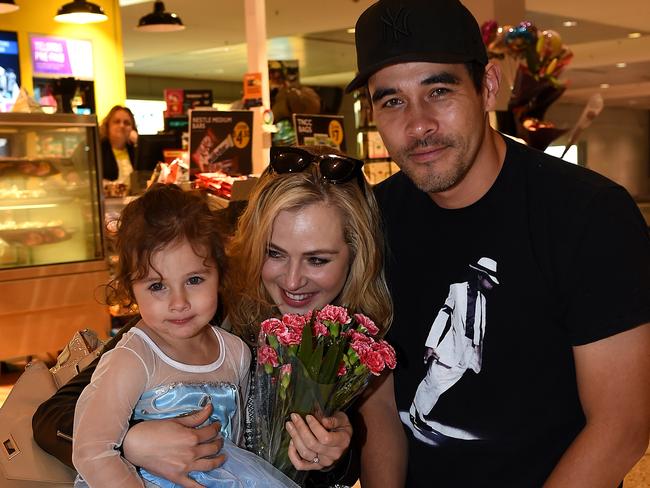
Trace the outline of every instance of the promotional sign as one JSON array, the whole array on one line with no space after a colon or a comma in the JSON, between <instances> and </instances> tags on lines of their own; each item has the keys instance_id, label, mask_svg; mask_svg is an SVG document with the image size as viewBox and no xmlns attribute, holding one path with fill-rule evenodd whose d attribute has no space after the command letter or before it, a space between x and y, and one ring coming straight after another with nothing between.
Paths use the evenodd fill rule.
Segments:
<instances>
[{"instance_id":1,"label":"promotional sign","mask_svg":"<svg viewBox=\"0 0 650 488\"><path fill-rule=\"evenodd\" d=\"M262 74L258 72L251 73L245 73L243 81L243 92L244 106L248 108L253 107L260 106L263 104L262 99Z\"/></svg>"},{"instance_id":2,"label":"promotional sign","mask_svg":"<svg viewBox=\"0 0 650 488\"><path fill-rule=\"evenodd\" d=\"M93 80L93 51L91 41L60 38L56 37L30 35L30 43L33 72L34 76L49 77L72 77L87 80Z\"/></svg>"},{"instance_id":3,"label":"promotional sign","mask_svg":"<svg viewBox=\"0 0 650 488\"><path fill-rule=\"evenodd\" d=\"M338 149L344 152L346 151L345 136L343 126L344 116L339 116L300 114L293 114L293 123L298 145L327 145Z\"/></svg>"},{"instance_id":4,"label":"promotional sign","mask_svg":"<svg viewBox=\"0 0 650 488\"><path fill-rule=\"evenodd\" d=\"M213 101L212 89L185 89L183 95L183 104L185 113L192 109L203 107L211 108Z\"/></svg>"},{"instance_id":5,"label":"promotional sign","mask_svg":"<svg viewBox=\"0 0 650 488\"><path fill-rule=\"evenodd\" d=\"M291 85L295 85L299 84L299 60L269 60L268 65L269 87L271 99L277 90L288 84Z\"/></svg>"},{"instance_id":6,"label":"promotional sign","mask_svg":"<svg viewBox=\"0 0 650 488\"><path fill-rule=\"evenodd\" d=\"M20 77L17 34L13 32L0 31L0 111L6 112L10 110L20 90Z\"/></svg>"},{"instance_id":7,"label":"promotional sign","mask_svg":"<svg viewBox=\"0 0 650 488\"><path fill-rule=\"evenodd\" d=\"M164 98L166 105L166 109L163 116L168 117L181 116L185 114L184 109L184 89L179 89L172 88L168 89L164 89L163 92Z\"/></svg>"},{"instance_id":8,"label":"promotional sign","mask_svg":"<svg viewBox=\"0 0 650 488\"><path fill-rule=\"evenodd\" d=\"M252 147L251 140L252 134L253 112L247 111L222 111L206 109L194 109L189 112L189 129L190 170L191 174L221 172L231 175L246 175L252 173Z\"/></svg>"}]
</instances>

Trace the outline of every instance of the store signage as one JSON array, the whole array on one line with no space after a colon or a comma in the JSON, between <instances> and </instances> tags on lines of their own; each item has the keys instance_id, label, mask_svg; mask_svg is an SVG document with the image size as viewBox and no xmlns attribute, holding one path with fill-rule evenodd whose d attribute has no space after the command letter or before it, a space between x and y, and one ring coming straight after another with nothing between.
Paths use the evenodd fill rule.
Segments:
<instances>
[{"instance_id":1,"label":"store signage","mask_svg":"<svg viewBox=\"0 0 650 488\"><path fill-rule=\"evenodd\" d=\"M34 76L57 77L66 77L70 76L80 79L93 80L93 64L92 45L91 41L39 36L32 36L30 38L30 44L33 70Z\"/></svg>"},{"instance_id":2,"label":"store signage","mask_svg":"<svg viewBox=\"0 0 650 488\"><path fill-rule=\"evenodd\" d=\"M16 32L0 31L0 112L6 112L10 111L19 93L20 87L20 74L17 36Z\"/></svg>"},{"instance_id":3,"label":"store signage","mask_svg":"<svg viewBox=\"0 0 650 488\"><path fill-rule=\"evenodd\" d=\"M245 107L249 108L263 105L262 84L262 74L259 72L255 72L251 73L245 73L243 81L243 98Z\"/></svg>"},{"instance_id":4,"label":"store signage","mask_svg":"<svg viewBox=\"0 0 650 488\"><path fill-rule=\"evenodd\" d=\"M164 113L164 117L173 117L185 114L183 103L184 103L184 89L169 88L171 89L164 89L163 93L166 106L166 110Z\"/></svg>"},{"instance_id":5,"label":"store signage","mask_svg":"<svg viewBox=\"0 0 650 488\"><path fill-rule=\"evenodd\" d=\"M326 145L334 147L342 151L346 151L345 137L343 125L344 120L344 116L317 115L302 114L293 114L293 123L298 145Z\"/></svg>"},{"instance_id":6,"label":"store signage","mask_svg":"<svg viewBox=\"0 0 650 488\"><path fill-rule=\"evenodd\" d=\"M253 112L249 111L222 111L207 109L194 109L189 111L189 126L190 168L191 174L222 172L228 175L249 175L252 171L252 145L251 140L252 134Z\"/></svg>"},{"instance_id":7,"label":"store signage","mask_svg":"<svg viewBox=\"0 0 650 488\"><path fill-rule=\"evenodd\" d=\"M185 89L183 95L183 103L185 112L191 109L202 107L212 108L213 99L212 89Z\"/></svg>"}]
</instances>

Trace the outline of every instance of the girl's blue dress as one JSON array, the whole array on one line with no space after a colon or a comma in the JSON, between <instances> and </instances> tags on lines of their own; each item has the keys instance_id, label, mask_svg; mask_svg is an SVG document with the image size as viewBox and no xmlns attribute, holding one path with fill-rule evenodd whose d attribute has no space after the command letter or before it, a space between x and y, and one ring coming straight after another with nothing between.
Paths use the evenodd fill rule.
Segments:
<instances>
[{"instance_id":1,"label":"girl's blue dress","mask_svg":"<svg viewBox=\"0 0 650 488\"><path fill-rule=\"evenodd\" d=\"M190 414L201 408L209 401L213 406L213 412L206 423L221 422L221 434L224 438L224 444L221 453L225 453L226 461L222 466L207 472L191 472L189 476L205 487L270 488L299 487L293 481L260 457L235 445L231 440L235 416L238 404L236 387L229 383L204 383L200 384L177 383L159 387L145 392L141 397L134 410L134 420L150 420L176 417ZM147 487L176 488L181 486L150 473L143 469L138 469Z\"/></svg>"}]
</instances>

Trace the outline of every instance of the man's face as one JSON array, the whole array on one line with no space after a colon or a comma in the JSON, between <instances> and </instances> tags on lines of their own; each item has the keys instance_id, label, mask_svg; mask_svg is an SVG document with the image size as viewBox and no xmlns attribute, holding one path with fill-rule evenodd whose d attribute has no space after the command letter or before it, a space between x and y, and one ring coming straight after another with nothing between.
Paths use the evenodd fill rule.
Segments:
<instances>
[{"instance_id":1,"label":"man's face","mask_svg":"<svg viewBox=\"0 0 650 488\"><path fill-rule=\"evenodd\" d=\"M479 273L479 289L483 292L487 292L491 291L494 287L493 283L486 275L481 273L480 275Z\"/></svg>"},{"instance_id":2,"label":"man's face","mask_svg":"<svg viewBox=\"0 0 650 488\"><path fill-rule=\"evenodd\" d=\"M367 81L376 124L390 155L420 190L431 194L444 192L459 186L473 165L485 136L486 120L486 100L483 93L477 92L464 64L445 64L414 62L389 66L378 71Z\"/></svg>"}]
</instances>

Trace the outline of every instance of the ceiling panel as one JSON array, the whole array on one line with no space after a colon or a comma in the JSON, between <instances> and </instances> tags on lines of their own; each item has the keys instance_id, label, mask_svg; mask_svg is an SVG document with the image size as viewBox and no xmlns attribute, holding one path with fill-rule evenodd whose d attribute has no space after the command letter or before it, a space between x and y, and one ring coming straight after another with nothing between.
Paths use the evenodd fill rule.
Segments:
<instances>
[{"instance_id":1,"label":"ceiling panel","mask_svg":"<svg viewBox=\"0 0 650 488\"><path fill-rule=\"evenodd\" d=\"M575 55L564 76L570 83L563 99L584 102L593 92L600 91L608 104L650 109L650 0L525 0L526 20L531 20L541 29L556 29ZM152 10L153 1L121 0L125 65L126 72L134 74L239 81L247 69L243 0L165 0L166 9L179 15L187 27L183 32L161 34L137 32L134 28L139 18ZM266 0L266 9L269 59L299 59L302 80L306 83L343 86L352 78L356 66L353 35L347 32L361 13L373 0ZM634 30L641 33L641 39L628 39L627 35ZM563 27L562 22L568 20L577 22L576 27ZM626 68L617 68L616 63L626 62ZM600 88L606 82L610 88Z\"/></svg>"}]
</instances>

